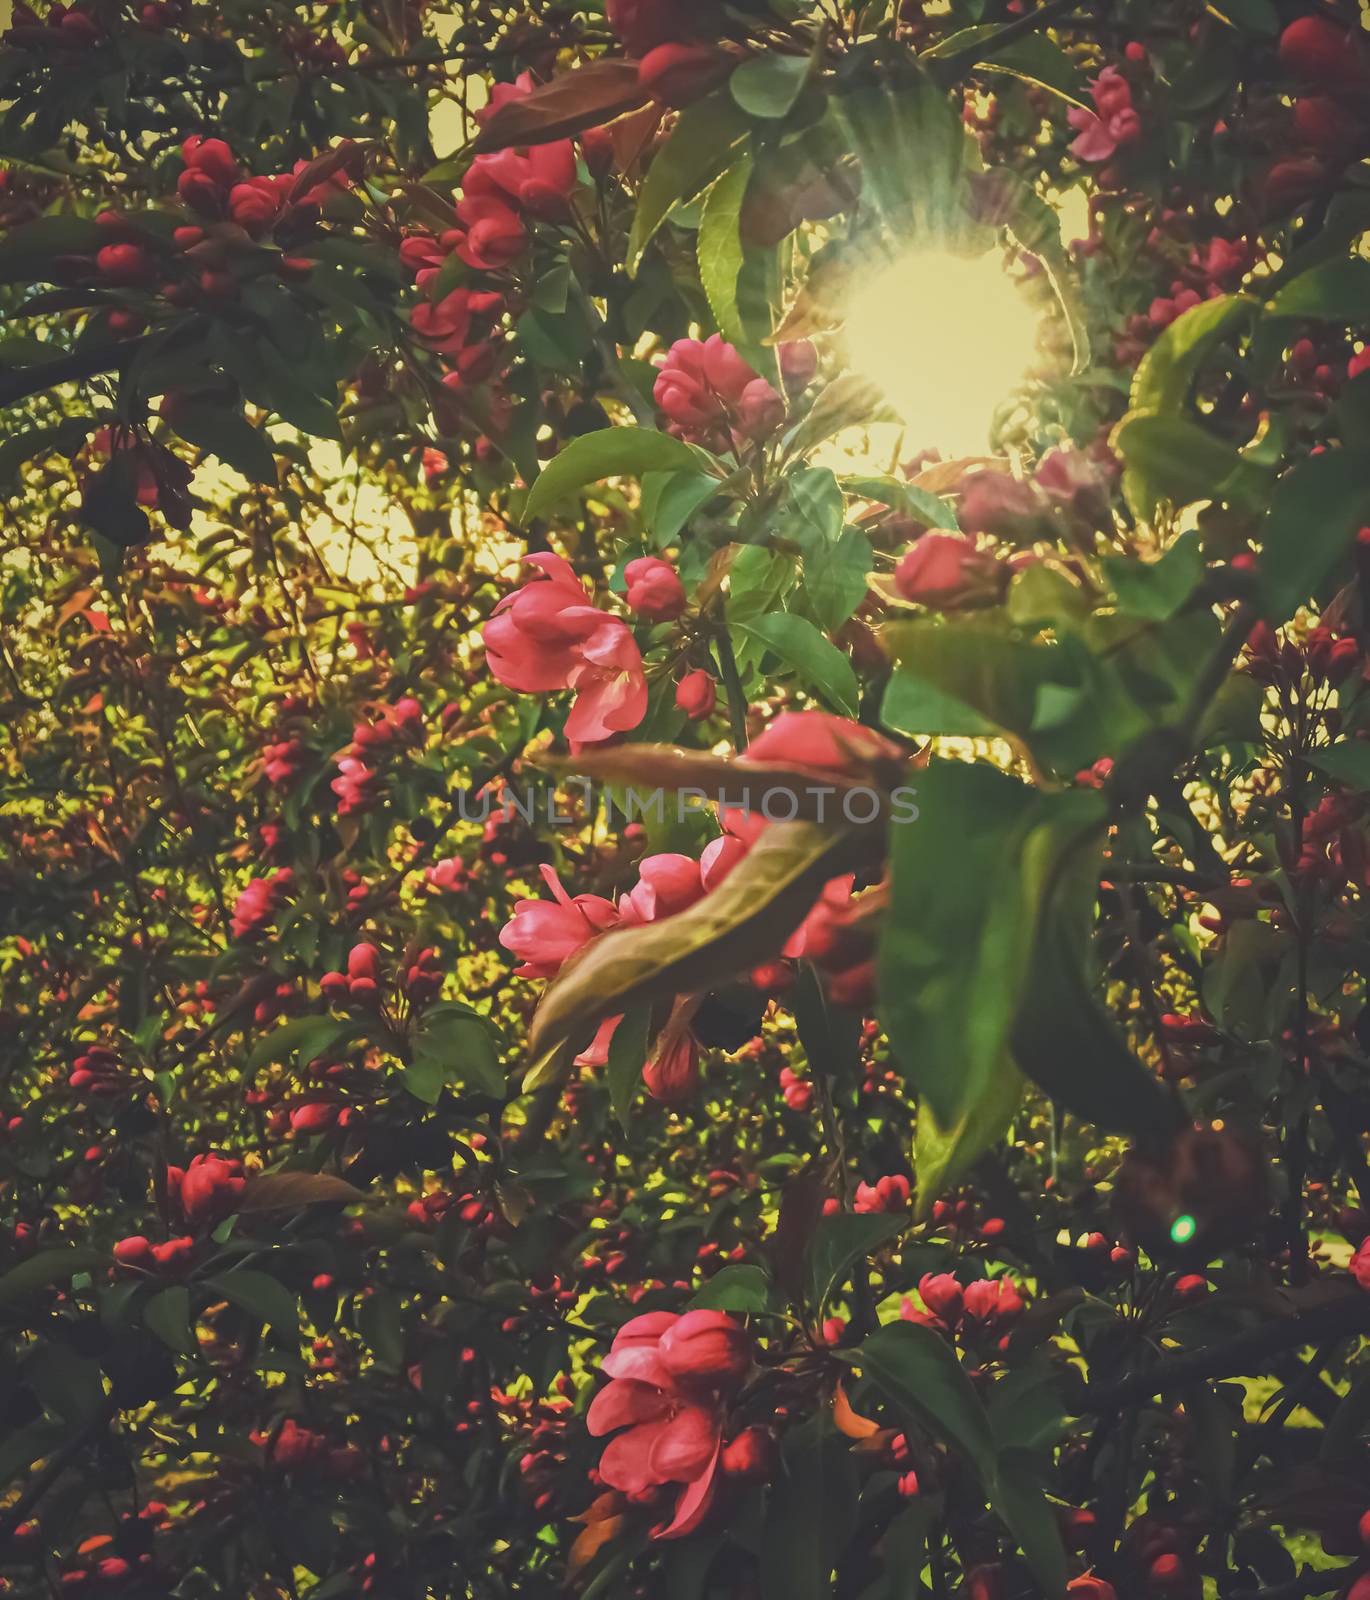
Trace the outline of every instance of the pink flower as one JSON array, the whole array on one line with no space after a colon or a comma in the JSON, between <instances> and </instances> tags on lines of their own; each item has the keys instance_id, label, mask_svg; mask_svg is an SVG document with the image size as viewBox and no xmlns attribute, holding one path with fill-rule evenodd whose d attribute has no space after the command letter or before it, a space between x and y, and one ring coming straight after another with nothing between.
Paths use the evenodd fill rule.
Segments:
<instances>
[{"instance_id":1,"label":"pink flower","mask_svg":"<svg viewBox=\"0 0 1370 1600\"><path fill-rule=\"evenodd\" d=\"M540 871L555 900L523 900L516 904L514 915L499 934L500 943L522 961L515 975L532 978L554 977L564 963L598 933L617 924L619 913L611 901L596 895L569 896L552 866L543 865Z\"/></svg>"},{"instance_id":2,"label":"pink flower","mask_svg":"<svg viewBox=\"0 0 1370 1600\"><path fill-rule=\"evenodd\" d=\"M230 191L228 197L228 209L231 219L253 236L263 233L277 220L285 206L285 190L269 177L256 177L237 184Z\"/></svg>"},{"instance_id":3,"label":"pink flower","mask_svg":"<svg viewBox=\"0 0 1370 1600\"><path fill-rule=\"evenodd\" d=\"M729 832L707 845L702 853L700 862L701 880L705 891L710 892L720 884L747 853L747 844L740 838Z\"/></svg>"},{"instance_id":4,"label":"pink flower","mask_svg":"<svg viewBox=\"0 0 1370 1600\"><path fill-rule=\"evenodd\" d=\"M513 83L496 83L491 86L487 103L474 114L478 124L483 125L505 105L522 99L532 92L536 85L531 73L525 69Z\"/></svg>"},{"instance_id":5,"label":"pink flower","mask_svg":"<svg viewBox=\"0 0 1370 1600\"><path fill-rule=\"evenodd\" d=\"M456 250L467 264L482 270L496 270L512 263L525 249L529 239L520 213L546 221L561 222L570 218L570 197L578 180L574 142L563 140L535 147L524 154L512 148L477 157L466 173L456 215L467 231Z\"/></svg>"},{"instance_id":6,"label":"pink flower","mask_svg":"<svg viewBox=\"0 0 1370 1600\"><path fill-rule=\"evenodd\" d=\"M437 350L448 352L459 352L467 342L472 320L471 295L469 290L457 288L437 303L422 301L410 312L410 321L415 333Z\"/></svg>"},{"instance_id":7,"label":"pink flower","mask_svg":"<svg viewBox=\"0 0 1370 1600\"><path fill-rule=\"evenodd\" d=\"M1351 1274L1358 1286L1364 1290L1370 1291L1370 1237L1366 1238L1358 1247L1349 1264Z\"/></svg>"},{"instance_id":8,"label":"pink flower","mask_svg":"<svg viewBox=\"0 0 1370 1600\"><path fill-rule=\"evenodd\" d=\"M626 926L639 925L664 919L695 904L704 893L699 863L691 857L678 854L663 854L646 858L639 865L639 883L620 899L618 907L622 924Z\"/></svg>"},{"instance_id":9,"label":"pink flower","mask_svg":"<svg viewBox=\"0 0 1370 1600\"><path fill-rule=\"evenodd\" d=\"M918 1289L925 1306L932 1315L953 1326L960 1320L963 1303L963 1290L958 1280L952 1274L925 1274L920 1280Z\"/></svg>"},{"instance_id":10,"label":"pink flower","mask_svg":"<svg viewBox=\"0 0 1370 1600\"><path fill-rule=\"evenodd\" d=\"M1024 1310L1024 1303L1014 1284L1006 1278L978 1280L965 1287L963 1296L965 1315L989 1328L998 1328L1015 1319Z\"/></svg>"},{"instance_id":11,"label":"pink flower","mask_svg":"<svg viewBox=\"0 0 1370 1600\"><path fill-rule=\"evenodd\" d=\"M666 1029L655 1052L643 1068L643 1082L653 1099L669 1107L683 1106L693 1098L699 1086L699 1046L687 1025Z\"/></svg>"},{"instance_id":12,"label":"pink flower","mask_svg":"<svg viewBox=\"0 0 1370 1600\"><path fill-rule=\"evenodd\" d=\"M1127 80L1117 68L1111 66L1102 70L1091 86L1092 97L1101 116L1112 117L1123 111L1132 109L1132 90Z\"/></svg>"},{"instance_id":13,"label":"pink flower","mask_svg":"<svg viewBox=\"0 0 1370 1600\"><path fill-rule=\"evenodd\" d=\"M722 1312L691 1312L682 1317L655 1311L632 1319L617 1334L602 1369L613 1380L594 1397L587 1415L587 1429L594 1438L614 1434L600 1458L599 1473L606 1485L638 1500L669 1486L680 1486L672 1520L653 1531L653 1538L679 1538L697 1529L710 1509L721 1452L725 1414L721 1394L734 1388L751 1363L751 1344L741 1327Z\"/></svg>"},{"instance_id":14,"label":"pink flower","mask_svg":"<svg viewBox=\"0 0 1370 1600\"><path fill-rule=\"evenodd\" d=\"M895 572L895 586L905 600L945 610L996 597L1006 571L994 557L978 548L972 539L956 535L930 532L923 535L908 549Z\"/></svg>"},{"instance_id":15,"label":"pink flower","mask_svg":"<svg viewBox=\"0 0 1370 1600\"><path fill-rule=\"evenodd\" d=\"M625 623L589 604L584 589L566 560L547 552L526 558L543 574L500 603L483 632L490 672L501 682L523 693L538 693L574 687L579 696L565 727L568 738L577 743L593 743L636 727L646 713L647 691L640 653Z\"/></svg>"},{"instance_id":16,"label":"pink flower","mask_svg":"<svg viewBox=\"0 0 1370 1600\"><path fill-rule=\"evenodd\" d=\"M969 534L981 534L1023 542L1031 540L1042 531L1046 507L1042 497L1034 487L1003 472L985 469L968 474L961 482L959 519L962 529Z\"/></svg>"},{"instance_id":17,"label":"pink flower","mask_svg":"<svg viewBox=\"0 0 1370 1600\"><path fill-rule=\"evenodd\" d=\"M492 196L481 195L460 203L457 208L459 218L466 226L466 233L456 252L466 264L479 270L495 271L508 266L522 254L528 243L527 233L517 214L508 204Z\"/></svg>"},{"instance_id":18,"label":"pink flower","mask_svg":"<svg viewBox=\"0 0 1370 1600\"><path fill-rule=\"evenodd\" d=\"M866 764L881 760L902 760L903 752L891 740L852 720L818 711L781 712L751 744L740 760L745 765L769 763L856 776Z\"/></svg>"},{"instance_id":19,"label":"pink flower","mask_svg":"<svg viewBox=\"0 0 1370 1600\"><path fill-rule=\"evenodd\" d=\"M1078 159L1096 163L1111 160L1119 147L1136 142L1141 137L1141 123L1132 103L1132 90L1126 79L1114 68L1106 68L1093 83L1091 88L1097 112L1074 106L1068 113L1068 120L1078 135L1069 148Z\"/></svg>"},{"instance_id":20,"label":"pink flower","mask_svg":"<svg viewBox=\"0 0 1370 1600\"><path fill-rule=\"evenodd\" d=\"M833 948L842 916L849 906L855 882L855 875L845 875L829 881L811 910L783 947L782 953L786 959L820 961Z\"/></svg>"},{"instance_id":21,"label":"pink flower","mask_svg":"<svg viewBox=\"0 0 1370 1600\"><path fill-rule=\"evenodd\" d=\"M1036 487L1057 507L1095 522L1108 514L1108 495L1098 468L1083 453L1057 448L1047 454L1036 469L1034 480Z\"/></svg>"},{"instance_id":22,"label":"pink flower","mask_svg":"<svg viewBox=\"0 0 1370 1600\"><path fill-rule=\"evenodd\" d=\"M610 618L583 644L580 663L571 673L567 685L577 691L577 699L565 727L566 736L574 744L596 743L636 727L647 713L648 693L640 652L627 626L617 618Z\"/></svg>"},{"instance_id":23,"label":"pink flower","mask_svg":"<svg viewBox=\"0 0 1370 1600\"><path fill-rule=\"evenodd\" d=\"M245 1183L240 1162L212 1155L201 1154L194 1157L183 1172L173 1167L167 1168L168 1188L174 1188L187 1222L192 1225L217 1222L234 1210L245 1188Z\"/></svg>"},{"instance_id":24,"label":"pink flower","mask_svg":"<svg viewBox=\"0 0 1370 1600\"><path fill-rule=\"evenodd\" d=\"M713 679L704 669L698 669L683 677L677 686L675 699L677 708L685 713L691 720L700 721L712 715L717 705L717 690Z\"/></svg>"},{"instance_id":25,"label":"pink flower","mask_svg":"<svg viewBox=\"0 0 1370 1600\"><path fill-rule=\"evenodd\" d=\"M737 349L717 334L706 341L683 339L673 344L662 364L654 388L655 401L667 420L668 431L684 439L725 449L731 441L734 425L740 437L763 438L784 418L783 401L776 390L753 370Z\"/></svg>"},{"instance_id":26,"label":"pink flower","mask_svg":"<svg viewBox=\"0 0 1370 1600\"><path fill-rule=\"evenodd\" d=\"M900 1174L882 1176L875 1184L859 1183L854 1196L853 1210L859 1213L884 1213L901 1211L907 1206L911 1191L909 1180Z\"/></svg>"},{"instance_id":27,"label":"pink flower","mask_svg":"<svg viewBox=\"0 0 1370 1600\"><path fill-rule=\"evenodd\" d=\"M626 602L630 610L653 621L670 621L678 617L686 607L686 593L678 575L670 563L658 557L645 556L628 563L624 570L626 585Z\"/></svg>"}]
</instances>

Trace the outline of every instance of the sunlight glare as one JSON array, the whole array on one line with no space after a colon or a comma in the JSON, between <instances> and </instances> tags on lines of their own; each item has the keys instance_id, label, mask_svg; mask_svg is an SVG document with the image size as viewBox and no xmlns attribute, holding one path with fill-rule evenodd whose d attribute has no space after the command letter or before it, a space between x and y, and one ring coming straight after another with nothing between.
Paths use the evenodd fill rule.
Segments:
<instances>
[{"instance_id":1,"label":"sunlight glare","mask_svg":"<svg viewBox=\"0 0 1370 1600\"><path fill-rule=\"evenodd\" d=\"M977 454L988 448L996 410L1026 376L1035 356L1039 331L1038 312L1005 274L1003 256L996 249L978 257L959 256L947 251L916 251L894 262L856 290L846 324L846 353L852 368L876 383L906 425L909 453L934 448L951 455Z\"/></svg>"}]
</instances>

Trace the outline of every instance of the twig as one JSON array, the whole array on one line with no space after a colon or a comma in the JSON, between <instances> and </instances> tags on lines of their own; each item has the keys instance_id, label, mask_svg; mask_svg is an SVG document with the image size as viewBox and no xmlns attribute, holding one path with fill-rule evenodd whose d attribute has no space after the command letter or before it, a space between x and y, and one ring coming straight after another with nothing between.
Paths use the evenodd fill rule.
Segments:
<instances>
[{"instance_id":1,"label":"twig","mask_svg":"<svg viewBox=\"0 0 1370 1600\"><path fill-rule=\"evenodd\" d=\"M1370 1334L1370 1295L1357 1293L1316 1309L1270 1322L1204 1348L1159 1361L1148 1371L1133 1373L1113 1383L1092 1383L1080 1387L1071 1403L1076 1416L1091 1413L1107 1414L1127 1404L1208 1379L1253 1375L1261 1371L1266 1359L1279 1351L1308 1344L1320 1344L1356 1334Z\"/></svg>"}]
</instances>

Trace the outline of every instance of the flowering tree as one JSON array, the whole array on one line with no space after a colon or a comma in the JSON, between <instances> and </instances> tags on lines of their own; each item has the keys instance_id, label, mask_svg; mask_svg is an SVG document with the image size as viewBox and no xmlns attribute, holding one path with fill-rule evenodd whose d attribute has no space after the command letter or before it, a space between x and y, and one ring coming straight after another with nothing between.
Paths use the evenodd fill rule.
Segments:
<instances>
[{"instance_id":1,"label":"flowering tree","mask_svg":"<svg viewBox=\"0 0 1370 1600\"><path fill-rule=\"evenodd\" d=\"M545 1L74 4L16 5L0 47L3 793L0 797L1 1584L14 1595L821 1600L1370 1596L1370 1381L1356 1365L1370 1331L1370 853L1370 32L1353 0ZM1035 353L1007 385L958 356L987 314L960 274L1010 293ZM985 413L973 454L944 449L936 414L969 396ZM857 320L887 346L883 389L861 368Z\"/></svg>"}]
</instances>

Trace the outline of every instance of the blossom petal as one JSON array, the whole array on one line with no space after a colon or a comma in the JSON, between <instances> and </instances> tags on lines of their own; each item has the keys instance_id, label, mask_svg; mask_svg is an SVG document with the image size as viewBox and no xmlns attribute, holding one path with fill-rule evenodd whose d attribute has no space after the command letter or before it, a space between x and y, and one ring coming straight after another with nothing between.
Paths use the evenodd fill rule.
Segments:
<instances>
[{"instance_id":1,"label":"blossom petal","mask_svg":"<svg viewBox=\"0 0 1370 1600\"><path fill-rule=\"evenodd\" d=\"M602 1480L611 1487L630 1495L639 1494L658 1485L662 1481L650 1470L650 1457L657 1439L669 1425L669 1421L661 1420L632 1427L614 1437L606 1447L600 1460L599 1471Z\"/></svg>"},{"instance_id":2,"label":"blossom petal","mask_svg":"<svg viewBox=\"0 0 1370 1600\"><path fill-rule=\"evenodd\" d=\"M721 1432L719 1419L715 1412L702 1406L686 1406L654 1438L649 1463L651 1470L659 1481L692 1482L706 1470L717 1453Z\"/></svg>"},{"instance_id":3,"label":"blossom petal","mask_svg":"<svg viewBox=\"0 0 1370 1600\"><path fill-rule=\"evenodd\" d=\"M599 1437L626 1426L658 1421L669 1411L670 1400L659 1390L652 1386L632 1381L617 1380L611 1382L596 1394L587 1412L586 1421L587 1430L592 1436Z\"/></svg>"},{"instance_id":4,"label":"blossom petal","mask_svg":"<svg viewBox=\"0 0 1370 1600\"><path fill-rule=\"evenodd\" d=\"M679 1499L673 1521L664 1528L653 1533L653 1539L671 1539L684 1537L696 1531L712 1507L717 1468L721 1447L721 1441L701 1475L691 1482Z\"/></svg>"}]
</instances>

